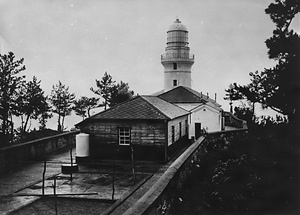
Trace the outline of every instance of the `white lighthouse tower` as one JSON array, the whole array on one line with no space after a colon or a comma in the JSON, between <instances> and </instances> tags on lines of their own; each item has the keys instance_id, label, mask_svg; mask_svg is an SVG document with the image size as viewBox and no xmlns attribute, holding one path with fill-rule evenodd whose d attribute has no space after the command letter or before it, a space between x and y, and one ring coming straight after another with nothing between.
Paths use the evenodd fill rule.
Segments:
<instances>
[{"instance_id":1,"label":"white lighthouse tower","mask_svg":"<svg viewBox=\"0 0 300 215\"><path fill-rule=\"evenodd\" d=\"M165 92L175 87L180 86L185 86L191 88L191 68L194 63L194 55L190 54L190 49L188 45L188 32L185 26L181 22L177 17L175 22L170 26L167 32L167 46L165 50L165 54L161 55L161 62L164 67L164 90Z\"/></svg>"}]
</instances>

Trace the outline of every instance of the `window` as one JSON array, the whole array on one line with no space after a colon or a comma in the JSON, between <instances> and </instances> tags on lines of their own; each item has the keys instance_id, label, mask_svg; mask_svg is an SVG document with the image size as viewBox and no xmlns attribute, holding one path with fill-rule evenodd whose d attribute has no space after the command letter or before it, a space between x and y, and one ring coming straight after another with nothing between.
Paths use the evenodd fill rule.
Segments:
<instances>
[{"instance_id":1,"label":"window","mask_svg":"<svg viewBox=\"0 0 300 215\"><path fill-rule=\"evenodd\" d=\"M173 70L177 70L177 63L173 63Z\"/></svg>"},{"instance_id":2,"label":"window","mask_svg":"<svg viewBox=\"0 0 300 215\"><path fill-rule=\"evenodd\" d=\"M130 137L131 132L130 128L119 128L119 145L130 145Z\"/></svg>"},{"instance_id":3,"label":"window","mask_svg":"<svg viewBox=\"0 0 300 215\"><path fill-rule=\"evenodd\" d=\"M185 134L188 135L188 120L185 120Z\"/></svg>"},{"instance_id":4,"label":"window","mask_svg":"<svg viewBox=\"0 0 300 215\"><path fill-rule=\"evenodd\" d=\"M177 80L173 80L173 85L174 87L177 86L178 82L177 84Z\"/></svg>"},{"instance_id":5,"label":"window","mask_svg":"<svg viewBox=\"0 0 300 215\"><path fill-rule=\"evenodd\" d=\"M179 137L183 136L182 135L182 123L180 121L179 126Z\"/></svg>"},{"instance_id":6,"label":"window","mask_svg":"<svg viewBox=\"0 0 300 215\"><path fill-rule=\"evenodd\" d=\"M171 126L172 138L172 143L176 142L175 141L175 127L173 126Z\"/></svg>"}]
</instances>

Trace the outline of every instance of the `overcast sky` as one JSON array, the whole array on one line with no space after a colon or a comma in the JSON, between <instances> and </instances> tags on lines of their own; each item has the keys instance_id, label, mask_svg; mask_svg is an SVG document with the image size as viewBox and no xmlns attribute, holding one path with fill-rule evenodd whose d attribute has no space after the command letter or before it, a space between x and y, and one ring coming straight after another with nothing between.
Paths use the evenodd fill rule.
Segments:
<instances>
[{"instance_id":1,"label":"overcast sky","mask_svg":"<svg viewBox=\"0 0 300 215\"><path fill-rule=\"evenodd\" d=\"M195 55L195 62L192 68L192 88L200 92L207 93L213 97L217 92L217 100L225 111L229 109L228 102L223 100L225 90L230 83L236 82L244 84L249 82L249 73L274 66L274 61L268 59L266 47L264 41L271 36L275 26L263 10L273 1L269 0L167 0L88 0L0 0L0 42L1 54L12 50L18 58L24 57L26 68L25 74L29 80L35 75L41 81L42 89L49 95L53 85L57 84L59 80L64 84L70 87L70 91L76 94L77 98L81 96L97 96L90 91L90 87L95 87L95 79L101 79L105 71L112 75L115 80L128 82L131 89L138 94L151 94L163 89L163 67L160 62L160 55L164 53L166 45L167 28L175 21L176 15L187 28L189 33L190 52ZM72 120L67 118L67 123L70 127L81 119L73 117ZM299 31L299 17L292 24L293 28Z\"/></svg>"}]
</instances>

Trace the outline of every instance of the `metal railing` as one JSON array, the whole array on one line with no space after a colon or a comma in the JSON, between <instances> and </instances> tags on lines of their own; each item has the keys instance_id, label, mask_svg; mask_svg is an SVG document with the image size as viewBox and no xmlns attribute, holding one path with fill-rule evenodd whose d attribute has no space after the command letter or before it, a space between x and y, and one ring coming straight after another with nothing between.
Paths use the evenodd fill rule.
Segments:
<instances>
[{"instance_id":1,"label":"metal railing","mask_svg":"<svg viewBox=\"0 0 300 215\"><path fill-rule=\"evenodd\" d=\"M194 54L184 53L169 53L161 55L161 60L167 60L177 58L177 59L181 59L194 60Z\"/></svg>"}]
</instances>

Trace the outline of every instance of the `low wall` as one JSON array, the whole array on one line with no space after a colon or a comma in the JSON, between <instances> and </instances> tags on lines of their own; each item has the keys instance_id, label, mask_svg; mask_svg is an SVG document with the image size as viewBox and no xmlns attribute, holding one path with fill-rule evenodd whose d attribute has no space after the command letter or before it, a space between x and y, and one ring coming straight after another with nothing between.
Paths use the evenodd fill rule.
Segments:
<instances>
[{"instance_id":1,"label":"low wall","mask_svg":"<svg viewBox=\"0 0 300 215\"><path fill-rule=\"evenodd\" d=\"M164 173L156 173L160 174L159 178L143 196L137 200L135 204L130 207L123 213L128 215L133 214L169 214L175 199L179 199L179 194L185 181L195 167L195 164L200 164L203 157L207 152L207 148L212 144L214 144L217 139L222 138L229 138L240 133L243 133L247 130L237 130L233 131L227 131L211 133L206 137L202 136L196 141L183 153L170 165Z\"/></svg>"},{"instance_id":2,"label":"low wall","mask_svg":"<svg viewBox=\"0 0 300 215\"><path fill-rule=\"evenodd\" d=\"M18 166L23 163L22 162L36 159L40 159L46 155L59 150L65 149L71 146L75 146L75 137L80 131L74 131L70 132L48 137L43 138L32 141L27 142L18 144L12 146L6 147L0 149L0 174Z\"/></svg>"}]
</instances>

